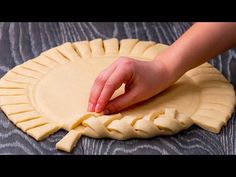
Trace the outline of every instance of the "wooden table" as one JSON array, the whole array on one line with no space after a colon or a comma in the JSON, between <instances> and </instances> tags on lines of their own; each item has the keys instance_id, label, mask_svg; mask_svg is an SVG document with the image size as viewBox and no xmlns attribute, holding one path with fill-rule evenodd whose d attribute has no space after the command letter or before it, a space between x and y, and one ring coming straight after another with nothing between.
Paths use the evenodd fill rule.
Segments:
<instances>
[{"instance_id":1,"label":"wooden table","mask_svg":"<svg viewBox=\"0 0 236 177\"><path fill-rule=\"evenodd\" d=\"M143 23L138 23L0 23L0 76L3 76L9 69L27 60L35 57L43 51L55 46L59 45L67 41L88 40L99 38L105 39L115 37L119 39L126 38L138 38L141 40L151 40L162 43L171 44L193 24L191 23ZM106 139L94 139L86 137L81 138L72 154L236 154L236 130L235 113L233 117L229 122L227 126L218 134L213 134L195 126L174 136L164 137L158 137L143 140L135 139L125 141L121 141ZM33 139L18 129L6 117L1 111L0 114L0 154L66 154L55 149L55 144L67 133L62 130L43 141L38 142ZM236 86L236 48L230 50L219 56L213 61L209 61L217 68Z\"/></svg>"}]
</instances>

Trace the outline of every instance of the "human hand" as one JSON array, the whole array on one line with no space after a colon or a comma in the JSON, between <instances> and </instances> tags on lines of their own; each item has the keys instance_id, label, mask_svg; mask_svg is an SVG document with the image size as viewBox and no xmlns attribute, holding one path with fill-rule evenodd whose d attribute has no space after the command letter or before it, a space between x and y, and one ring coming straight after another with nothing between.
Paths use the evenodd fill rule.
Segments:
<instances>
[{"instance_id":1,"label":"human hand","mask_svg":"<svg viewBox=\"0 0 236 177\"><path fill-rule=\"evenodd\" d=\"M118 112L125 108L142 101L146 100L155 95L159 93L168 87L171 83L171 77L167 70L165 66L161 61L157 59L152 61L143 61L137 60L130 58L125 57L121 57L118 59L107 68L99 74L94 83L90 93L89 103L88 107L88 111L98 113L104 111L105 114L108 114ZM112 100L110 100L113 94L124 82L125 86L125 93L119 96Z\"/></svg>"},{"instance_id":2,"label":"human hand","mask_svg":"<svg viewBox=\"0 0 236 177\"><path fill-rule=\"evenodd\" d=\"M182 76L187 71L209 60L213 57L235 45L236 45L236 23L196 23L166 50L162 52L152 61L140 61L125 57L122 57L118 59L101 73L98 76L95 81L90 94L88 111L94 112L114 113L119 111L134 104L145 100L159 93L168 87ZM125 84L125 93L112 100L110 100L113 94L124 82Z\"/></svg>"}]
</instances>

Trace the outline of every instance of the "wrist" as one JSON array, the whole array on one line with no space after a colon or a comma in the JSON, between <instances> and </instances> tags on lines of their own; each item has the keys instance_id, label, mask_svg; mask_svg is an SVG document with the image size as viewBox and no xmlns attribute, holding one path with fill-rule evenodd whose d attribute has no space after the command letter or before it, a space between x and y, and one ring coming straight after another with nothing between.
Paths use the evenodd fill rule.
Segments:
<instances>
[{"instance_id":1,"label":"wrist","mask_svg":"<svg viewBox=\"0 0 236 177\"><path fill-rule=\"evenodd\" d=\"M178 80L187 70L184 68L182 62L181 64L182 58L182 56L178 54L178 53L174 51L169 47L169 48L164 51L157 56L153 61L156 65L157 66L158 64L159 70L161 66L161 68L166 75L166 79L167 78L169 83L171 84Z\"/></svg>"}]
</instances>

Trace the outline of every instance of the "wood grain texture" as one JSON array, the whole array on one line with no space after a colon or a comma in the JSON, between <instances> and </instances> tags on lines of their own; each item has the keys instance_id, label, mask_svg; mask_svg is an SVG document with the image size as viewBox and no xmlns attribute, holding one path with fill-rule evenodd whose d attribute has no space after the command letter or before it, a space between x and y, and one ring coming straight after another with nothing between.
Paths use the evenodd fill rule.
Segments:
<instances>
[{"instance_id":1,"label":"wood grain texture","mask_svg":"<svg viewBox=\"0 0 236 177\"><path fill-rule=\"evenodd\" d=\"M114 37L119 39L126 38L138 38L142 40L151 40L166 44L171 44L193 24L191 23L156 23L152 22L148 23L141 22L135 23L102 23L98 22L96 23L0 23L0 77L2 77L8 70L21 63L38 55L43 51L68 41L89 40L96 38L101 38L106 39ZM94 139L86 137L82 137L78 143L72 154L235 154L236 152L236 130L235 113L234 116L229 122L227 126L218 134L214 134L201 129L196 126L191 127L191 128L176 135L167 137L157 137L150 139L135 139L124 141L120 141L108 139ZM55 149L55 144L67 133L64 131L60 131L41 142L37 142L33 139L21 131L7 119L4 114L0 111L0 154L66 154ZM236 47L220 55L214 60L209 61L217 68L233 83L236 89Z\"/></svg>"}]
</instances>

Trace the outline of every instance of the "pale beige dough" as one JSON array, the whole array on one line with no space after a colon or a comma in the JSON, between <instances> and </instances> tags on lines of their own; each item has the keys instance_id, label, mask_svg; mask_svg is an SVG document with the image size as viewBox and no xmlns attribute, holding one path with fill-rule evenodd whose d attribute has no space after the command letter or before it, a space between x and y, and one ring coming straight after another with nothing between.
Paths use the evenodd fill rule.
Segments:
<instances>
[{"instance_id":1,"label":"pale beige dough","mask_svg":"<svg viewBox=\"0 0 236 177\"><path fill-rule=\"evenodd\" d=\"M184 75L174 84L164 92L144 102L131 107L117 114L111 115L105 115L87 112L87 106L89 93L92 85L97 75L120 56L132 57L141 60L151 60L168 47L162 44L157 44L152 41L140 41L137 39L126 39L119 41L115 38L106 40L98 39L90 41L81 41L72 43L68 42L43 52L37 57L22 64L15 67L3 76L0 81L0 106L9 119L19 128L37 140L41 140L62 128L70 132L60 141L56 144L56 148L65 151L70 152L82 135L98 138L107 137L120 140L125 140L131 138L148 138L160 135L171 135L188 128L194 124L212 132L216 133L220 132L221 128L226 125L234 110L235 100L235 92L233 87L219 71L211 65L206 63L189 71ZM115 92L112 99L125 92L123 86Z\"/></svg>"}]
</instances>

